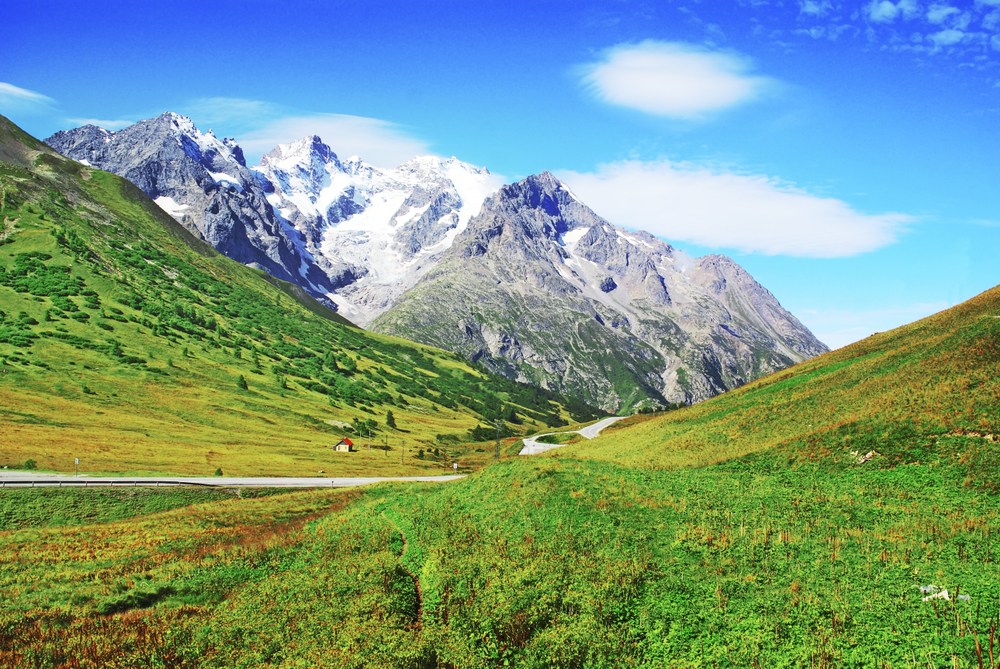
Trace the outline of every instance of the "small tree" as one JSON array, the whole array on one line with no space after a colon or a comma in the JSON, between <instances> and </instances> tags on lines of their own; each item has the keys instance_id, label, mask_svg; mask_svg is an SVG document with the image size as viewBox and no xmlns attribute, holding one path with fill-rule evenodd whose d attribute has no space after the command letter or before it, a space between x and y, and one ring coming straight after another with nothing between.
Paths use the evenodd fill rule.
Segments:
<instances>
[{"instance_id":1,"label":"small tree","mask_svg":"<svg viewBox=\"0 0 1000 669\"><path fill-rule=\"evenodd\" d=\"M244 376L240 374L238 381L238 385L241 389L246 390L248 390L248 385L246 380Z\"/></svg>"},{"instance_id":2,"label":"small tree","mask_svg":"<svg viewBox=\"0 0 1000 669\"><path fill-rule=\"evenodd\" d=\"M425 453L423 449L419 449L418 453L417 458L423 460L425 455Z\"/></svg>"},{"instance_id":3,"label":"small tree","mask_svg":"<svg viewBox=\"0 0 1000 669\"><path fill-rule=\"evenodd\" d=\"M37 463L32 459L27 459L22 467L26 470L33 470L37 469Z\"/></svg>"},{"instance_id":4,"label":"small tree","mask_svg":"<svg viewBox=\"0 0 1000 669\"><path fill-rule=\"evenodd\" d=\"M396 423L393 414L391 410L387 410L386 415L386 425L391 428L396 429Z\"/></svg>"}]
</instances>

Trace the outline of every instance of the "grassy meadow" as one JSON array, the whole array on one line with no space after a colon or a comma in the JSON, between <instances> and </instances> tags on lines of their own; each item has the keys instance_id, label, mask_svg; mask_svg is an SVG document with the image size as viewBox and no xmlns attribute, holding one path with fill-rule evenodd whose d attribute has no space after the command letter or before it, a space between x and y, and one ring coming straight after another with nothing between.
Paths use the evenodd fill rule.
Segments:
<instances>
[{"instance_id":1,"label":"grassy meadow","mask_svg":"<svg viewBox=\"0 0 1000 669\"><path fill-rule=\"evenodd\" d=\"M295 491L0 489L0 666L52 668L105 667L640 667L979 668L1000 666L1000 543L998 385L1000 290L995 289L943 313L796 366L694 407L620 421L592 442L561 433L550 440L567 445L536 457L518 457L519 436L597 417L587 406L494 377L448 353L362 333L288 287L225 260L182 231L117 178L60 161L3 125L0 272L0 385L0 459L66 472L76 454L87 472L273 474L442 473L457 456L472 474L456 482ZM425 450L399 466L399 450L333 455L327 444L374 428L374 442ZM492 424L503 420L501 459L493 463Z\"/></svg>"},{"instance_id":2,"label":"grassy meadow","mask_svg":"<svg viewBox=\"0 0 1000 669\"><path fill-rule=\"evenodd\" d=\"M60 496L59 509L79 505L97 523L25 521L0 534L0 590L12 594L0 604L0 662L14 666L335 667L996 667L1000 662L1000 567L1000 507L995 488L996 443L989 410L970 415L965 407L987 407L994 385L989 372L996 290L894 333L830 354L693 408L620 421L604 436L529 458L515 457L517 439L504 440L504 458L460 481L444 484L382 484L361 489L292 492L277 496L204 500L176 498L159 511L149 501L129 507L120 500L75 497L96 491L7 491L8 508L29 508L40 492ZM818 422L809 394L853 411L857 425ZM772 442L720 438L749 423ZM869 384L868 400L849 406L859 384ZM892 422L896 405L909 407L911 413ZM908 392L918 371L928 382ZM760 426L747 416L777 416ZM493 454L480 448L485 465Z\"/></svg>"}]
</instances>

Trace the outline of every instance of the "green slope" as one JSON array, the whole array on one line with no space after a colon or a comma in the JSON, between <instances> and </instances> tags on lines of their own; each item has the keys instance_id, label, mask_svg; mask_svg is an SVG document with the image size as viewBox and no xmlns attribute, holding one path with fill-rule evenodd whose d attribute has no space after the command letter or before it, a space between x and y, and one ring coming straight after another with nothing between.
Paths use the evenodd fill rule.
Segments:
<instances>
[{"instance_id":1,"label":"green slope","mask_svg":"<svg viewBox=\"0 0 1000 669\"><path fill-rule=\"evenodd\" d=\"M847 467L872 450L877 452L869 466L894 466L918 461L960 464L968 480L995 490L1000 481L994 445L1000 436L1000 286L951 309L890 332L879 333L857 343L764 378L712 400L633 427L622 426L575 450L574 457L608 460L631 466L662 468L704 465L770 449L793 466L813 461Z\"/></svg>"},{"instance_id":2,"label":"green slope","mask_svg":"<svg viewBox=\"0 0 1000 669\"><path fill-rule=\"evenodd\" d=\"M260 499L232 499L143 515L141 505L120 511L112 499L58 497L66 526L77 498L82 514L117 521L56 528L33 522L0 535L0 664L12 666L341 667L995 667L1000 661L1000 589L996 559L1000 549L1000 507L996 493L998 289L946 312L794 367L697 406L661 416L632 418L595 441L572 444L539 457L508 460L448 485L383 485L354 490L301 492Z\"/></svg>"},{"instance_id":3,"label":"green slope","mask_svg":"<svg viewBox=\"0 0 1000 669\"><path fill-rule=\"evenodd\" d=\"M166 472L210 475L219 467L227 474L304 475L322 470L330 474L444 470L446 458L414 460L418 447L430 451L470 440L469 430L502 414L518 432L597 416L590 407L486 373L450 353L362 331L290 285L229 260L193 237L126 180L62 158L0 117L0 364L0 464L16 466L32 459L41 468L72 472L76 456L86 472ZM396 451L333 456L329 448L360 421L377 423L373 439ZM399 448L406 442L410 463L399 464ZM394 414L396 429L385 425L388 411Z\"/></svg>"}]
</instances>

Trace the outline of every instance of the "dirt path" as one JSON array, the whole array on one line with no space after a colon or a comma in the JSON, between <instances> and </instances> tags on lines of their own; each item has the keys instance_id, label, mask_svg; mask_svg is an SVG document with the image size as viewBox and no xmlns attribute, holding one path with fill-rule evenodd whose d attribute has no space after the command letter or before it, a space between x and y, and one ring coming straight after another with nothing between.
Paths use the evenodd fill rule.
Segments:
<instances>
[{"instance_id":1,"label":"dirt path","mask_svg":"<svg viewBox=\"0 0 1000 669\"><path fill-rule=\"evenodd\" d=\"M399 557L399 564L407 574L413 582L415 588L417 599L417 615L413 626L418 627L422 627L423 603L422 588L418 577L406 567L403 561L408 549L408 541L404 532L400 529L398 525L383 512L382 516L397 533L398 531L403 543L403 549Z\"/></svg>"}]
</instances>

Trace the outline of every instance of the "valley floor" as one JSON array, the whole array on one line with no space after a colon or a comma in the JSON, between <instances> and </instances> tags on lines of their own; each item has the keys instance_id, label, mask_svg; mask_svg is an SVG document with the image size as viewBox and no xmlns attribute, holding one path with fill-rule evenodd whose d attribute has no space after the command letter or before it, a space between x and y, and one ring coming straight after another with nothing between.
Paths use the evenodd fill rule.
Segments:
<instances>
[{"instance_id":1,"label":"valley floor","mask_svg":"<svg viewBox=\"0 0 1000 669\"><path fill-rule=\"evenodd\" d=\"M0 663L7 666L342 667L563 667L660 666L978 667L977 639L985 667L1000 616L996 560L1000 544L1000 516L994 495L957 485L952 469L931 464L896 467L788 468L772 458L758 456L700 469L643 470L555 454L506 461L449 485L382 484L361 488L292 492L260 498L227 497L146 515L158 496L191 495L181 490L7 490L0 494L0 589L8 595L0 604ZM135 516L113 519L111 511L146 499ZM950 597L924 601L930 585L949 590Z\"/></svg>"}]
</instances>

